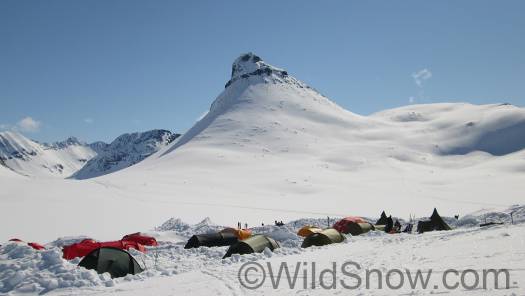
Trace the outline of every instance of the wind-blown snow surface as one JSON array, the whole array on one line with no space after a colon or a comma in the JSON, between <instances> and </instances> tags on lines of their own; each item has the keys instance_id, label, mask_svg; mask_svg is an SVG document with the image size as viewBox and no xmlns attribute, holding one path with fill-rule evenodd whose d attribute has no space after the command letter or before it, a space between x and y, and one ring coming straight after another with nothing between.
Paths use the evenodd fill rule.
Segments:
<instances>
[{"instance_id":1,"label":"wind-blown snow surface","mask_svg":"<svg viewBox=\"0 0 525 296\"><path fill-rule=\"evenodd\" d=\"M209 113L179 139L143 161L127 169L97 178L81 181L24 179L17 182L0 178L0 203L9 213L0 216L0 223L12 226L0 229L0 238L22 236L32 240L47 240L57 236L82 234L106 239L159 224L169 217L176 216L193 223L207 215L220 224L235 225L239 220L253 225L308 216L322 217L352 215L376 216L383 208L397 216L408 218L409 214L420 216L428 215L434 206L446 217L484 209L499 209L524 202L525 182L525 162L524 137L525 109L509 105L434 104L409 106L385 111L368 116L361 116L345 110L282 70L274 67L248 53L235 61L231 79L225 89L213 103Z\"/></svg>"}]
</instances>

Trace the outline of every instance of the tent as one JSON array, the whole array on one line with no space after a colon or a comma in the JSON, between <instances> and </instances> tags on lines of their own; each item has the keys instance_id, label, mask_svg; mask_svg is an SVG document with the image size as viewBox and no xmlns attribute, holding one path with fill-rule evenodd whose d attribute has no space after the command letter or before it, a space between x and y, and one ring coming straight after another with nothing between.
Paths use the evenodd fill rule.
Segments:
<instances>
[{"instance_id":1,"label":"tent","mask_svg":"<svg viewBox=\"0 0 525 296\"><path fill-rule=\"evenodd\" d=\"M121 240L125 241L129 241L138 243L142 245L149 246L155 246L159 245L155 238L150 236L144 235L139 232L131 234L129 234L124 236Z\"/></svg>"},{"instance_id":2,"label":"tent","mask_svg":"<svg viewBox=\"0 0 525 296\"><path fill-rule=\"evenodd\" d=\"M386 226L387 225L374 225L374 230L376 231L380 231L385 232Z\"/></svg>"},{"instance_id":3,"label":"tent","mask_svg":"<svg viewBox=\"0 0 525 296\"><path fill-rule=\"evenodd\" d=\"M29 242L26 244L36 250L44 250L45 248L44 246L38 243L34 242ZM12 242L23 243L25 242L17 238L13 238L8 241Z\"/></svg>"},{"instance_id":4,"label":"tent","mask_svg":"<svg viewBox=\"0 0 525 296\"><path fill-rule=\"evenodd\" d=\"M314 233L317 233L322 231L322 229L318 227L309 225L305 225L307 226L303 226L297 233L298 236L306 237Z\"/></svg>"},{"instance_id":5,"label":"tent","mask_svg":"<svg viewBox=\"0 0 525 296\"><path fill-rule=\"evenodd\" d=\"M38 243L34 242L29 242L26 244L36 250L44 250L45 248L44 246Z\"/></svg>"},{"instance_id":6,"label":"tent","mask_svg":"<svg viewBox=\"0 0 525 296\"><path fill-rule=\"evenodd\" d=\"M417 232L420 233L437 230L451 230L451 228L441 217L438 213L435 207L434 210L429 220L421 221L418 222L417 228Z\"/></svg>"},{"instance_id":7,"label":"tent","mask_svg":"<svg viewBox=\"0 0 525 296\"><path fill-rule=\"evenodd\" d=\"M239 240L243 240L248 238L252 235L252 231L249 229L242 229L230 228L226 228L222 230L221 229L220 233L233 233Z\"/></svg>"},{"instance_id":8,"label":"tent","mask_svg":"<svg viewBox=\"0 0 525 296\"><path fill-rule=\"evenodd\" d=\"M384 210L381 214L380 218L376 221L375 225L386 225L387 223L387 218L388 218Z\"/></svg>"},{"instance_id":9,"label":"tent","mask_svg":"<svg viewBox=\"0 0 525 296\"><path fill-rule=\"evenodd\" d=\"M338 243L344 241L345 237L341 233L335 229L330 228L318 233L314 233L305 238L301 246L302 248L306 248L312 246L321 246L334 243Z\"/></svg>"},{"instance_id":10,"label":"tent","mask_svg":"<svg viewBox=\"0 0 525 296\"><path fill-rule=\"evenodd\" d=\"M359 217L347 217L345 218L340 220L333 225L333 228L342 233L348 234L349 233L353 235L358 235L368 231L373 230L373 227L367 222L363 219ZM362 225L357 225L359 224L364 224Z\"/></svg>"},{"instance_id":11,"label":"tent","mask_svg":"<svg viewBox=\"0 0 525 296\"><path fill-rule=\"evenodd\" d=\"M258 253L262 252L265 248L269 248L272 251L280 247L276 241L269 237L262 235L255 235L245 240L239 241L235 244L234 244L228 249L226 254L224 255L223 259L229 257L233 254L239 254L244 255L242 254Z\"/></svg>"},{"instance_id":12,"label":"tent","mask_svg":"<svg viewBox=\"0 0 525 296\"><path fill-rule=\"evenodd\" d=\"M80 261L78 265L88 269L96 270L100 274L107 272L114 278L126 276L128 274L136 274L143 271L142 267L137 262L127 251L111 247L101 247L92 251Z\"/></svg>"},{"instance_id":13,"label":"tent","mask_svg":"<svg viewBox=\"0 0 525 296\"><path fill-rule=\"evenodd\" d=\"M213 233L197 235L193 235L188 241L184 247L185 249L196 248L203 246L210 247L226 246L230 246L237 243L238 239L236 235L232 233L222 233Z\"/></svg>"},{"instance_id":14,"label":"tent","mask_svg":"<svg viewBox=\"0 0 525 296\"><path fill-rule=\"evenodd\" d=\"M390 216L386 219L386 223L384 231L387 233L391 233L392 231L394 226L394 222L391 216Z\"/></svg>"},{"instance_id":15,"label":"tent","mask_svg":"<svg viewBox=\"0 0 525 296\"><path fill-rule=\"evenodd\" d=\"M132 249L130 248L136 249L142 252L146 252L144 246L138 243L130 241L123 241L97 242L91 239L85 239L81 241L81 242L66 246L63 247L63 258L69 260L79 257L83 257L85 256L94 250L103 247L110 247L125 250Z\"/></svg>"},{"instance_id":16,"label":"tent","mask_svg":"<svg viewBox=\"0 0 525 296\"><path fill-rule=\"evenodd\" d=\"M348 232L345 232L354 236L362 234L375 230L375 228L372 224L368 223L364 222L366 223L351 223L347 224L347 228L346 228Z\"/></svg>"}]
</instances>

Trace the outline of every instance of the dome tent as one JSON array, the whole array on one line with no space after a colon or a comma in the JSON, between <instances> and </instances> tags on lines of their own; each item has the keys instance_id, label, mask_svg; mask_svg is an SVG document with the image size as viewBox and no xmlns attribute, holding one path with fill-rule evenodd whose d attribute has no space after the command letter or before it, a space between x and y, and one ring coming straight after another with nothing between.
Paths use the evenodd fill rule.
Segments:
<instances>
[{"instance_id":1,"label":"dome tent","mask_svg":"<svg viewBox=\"0 0 525 296\"><path fill-rule=\"evenodd\" d=\"M102 247L94 250L82 259L78 265L87 269L91 269L96 271L100 274L107 272L114 278L122 277L128 274L136 274L141 272L144 270L133 257L133 256L126 251L118 248L110 247Z\"/></svg>"},{"instance_id":2,"label":"dome tent","mask_svg":"<svg viewBox=\"0 0 525 296\"><path fill-rule=\"evenodd\" d=\"M135 242L142 245L147 246L158 246L158 242L157 241L154 237L146 235L142 233L138 232L130 234L124 236L121 240L124 241L128 241Z\"/></svg>"},{"instance_id":3,"label":"dome tent","mask_svg":"<svg viewBox=\"0 0 525 296\"><path fill-rule=\"evenodd\" d=\"M220 233L212 233L197 235L193 235L188 241L184 247L185 249L196 248L203 246L209 247L230 246L238 242L237 236L233 233L224 232Z\"/></svg>"},{"instance_id":4,"label":"dome tent","mask_svg":"<svg viewBox=\"0 0 525 296\"><path fill-rule=\"evenodd\" d=\"M375 227L371 224L366 222L364 223L351 223L347 224L347 232L345 232L354 236L362 234L375 230Z\"/></svg>"},{"instance_id":5,"label":"dome tent","mask_svg":"<svg viewBox=\"0 0 525 296\"><path fill-rule=\"evenodd\" d=\"M239 229L228 227L230 228L226 228L220 231L220 233L233 233L239 240L243 240L248 238L252 235L252 231L249 229Z\"/></svg>"},{"instance_id":6,"label":"dome tent","mask_svg":"<svg viewBox=\"0 0 525 296\"><path fill-rule=\"evenodd\" d=\"M339 243L345 240L345 237L337 230L333 228L329 228L322 231L318 233L314 233L305 238L301 246L303 248L307 248L311 246L321 246L330 244L335 243Z\"/></svg>"},{"instance_id":7,"label":"dome tent","mask_svg":"<svg viewBox=\"0 0 525 296\"><path fill-rule=\"evenodd\" d=\"M317 233L322 231L322 229L318 227L309 225L304 226L298 230L297 235L299 236L306 237L314 233Z\"/></svg>"},{"instance_id":8,"label":"dome tent","mask_svg":"<svg viewBox=\"0 0 525 296\"><path fill-rule=\"evenodd\" d=\"M256 235L242 241L238 241L237 243L232 245L227 251L227 252L222 259L229 257L233 254L239 254L244 255L242 254L258 253L262 252L265 248L269 248L272 251L280 247L278 243L273 239L269 237L262 235Z\"/></svg>"},{"instance_id":9,"label":"dome tent","mask_svg":"<svg viewBox=\"0 0 525 296\"><path fill-rule=\"evenodd\" d=\"M374 230L374 227L370 223L366 222L363 218L357 217L347 217L340 220L333 225L333 228L340 232L345 234L358 235L365 233L369 231Z\"/></svg>"},{"instance_id":10,"label":"dome tent","mask_svg":"<svg viewBox=\"0 0 525 296\"><path fill-rule=\"evenodd\" d=\"M109 247L116 248L124 250L128 250L132 248L142 252L146 251L143 245L134 241L124 240L104 242L97 242L91 239L85 239L79 242L69 245L63 247L63 258L69 260L79 257L83 257L95 250L102 247Z\"/></svg>"}]
</instances>

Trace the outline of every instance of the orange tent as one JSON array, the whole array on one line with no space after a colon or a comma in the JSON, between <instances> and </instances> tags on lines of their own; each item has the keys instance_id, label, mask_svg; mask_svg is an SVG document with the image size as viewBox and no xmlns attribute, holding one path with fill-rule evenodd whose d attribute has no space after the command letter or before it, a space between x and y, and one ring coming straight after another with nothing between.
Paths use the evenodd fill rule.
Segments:
<instances>
[{"instance_id":1,"label":"orange tent","mask_svg":"<svg viewBox=\"0 0 525 296\"><path fill-rule=\"evenodd\" d=\"M306 237L314 233L318 233L322 231L322 229L315 226L308 225L304 226L296 233L296 234L302 237Z\"/></svg>"},{"instance_id":2,"label":"orange tent","mask_svg":"<svg viewBox=\"0 0 525 296\"><path fill-rule=\"evenodd\" d=\"M240 240L244 240L252 236L252 231L249 229L240 229L230 228L226 228L222 230L221 229L220 233L232 233Z\"/></svg>"}]
</instances>

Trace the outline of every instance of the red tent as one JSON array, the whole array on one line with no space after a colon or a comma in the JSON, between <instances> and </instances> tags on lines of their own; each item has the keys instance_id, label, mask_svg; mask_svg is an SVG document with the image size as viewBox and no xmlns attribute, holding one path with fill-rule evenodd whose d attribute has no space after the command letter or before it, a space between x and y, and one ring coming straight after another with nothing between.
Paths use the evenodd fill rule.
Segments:
<instances>
[{"instance_id":1,"label":"red tent","mask_svg":"<svg viewBox=\"0 0 525 296\"><path fill-rule=\"evenodd\" d=\"M348 233L348 229L347 228L349 223L366 223L366 222L363 218L359 217L356 217L350 216L340 220L333 225L333 228L337 230L342 233Z\"/></svg>"},{"instance_id":2,"label":"red tent","mask_svg":"<svg viewBox=\"0 0 525 296\"><path fill-rule=\"evenodd\" d=\"M39 250L44 250L45 248L44 246L34 242L28 242L30 243L26 243L34 249Z\"/></svg>"},{"instance_id":3,"label":"red tent","mask_svg":"<svg viewBox=\"0 0 525 296\"><path fill-rule=\"evenodd\" d=\"M156 246L159 244L158 243L154 237L143 235L139 232L135 233L126 235L122 238L122 241L129 241L138 243L142 245L149 246Z\"/></svg>"},{"instance_id":4,"label":"red tent","mask_svg":"<svg viewBox=\"0 0 525 296\"><path fill-rule=\"evenodd\" d=\"M106 242L97 242L91 239L84 239L83 241L67 246L63 247L63 258L69 260L79 257L84 257L92 251L99 248L104 247L112 247L124 250L135 249L145 253L145 247L141 244L136 242L123 240Z\"/></svg>"},{"instance_id":5,"label":"red tent","mask_svg":"<svg viewBox=\"0 0 525 296\"><path fill-rule=\"evenodd\" d=\"M42 250L46 248L42 245L34 242L30 242L26 244L36 250ZM20 242L23 243L23 241L17 238L13 238L8 241L16 242Z\"/></svg>"}]
</instances>

